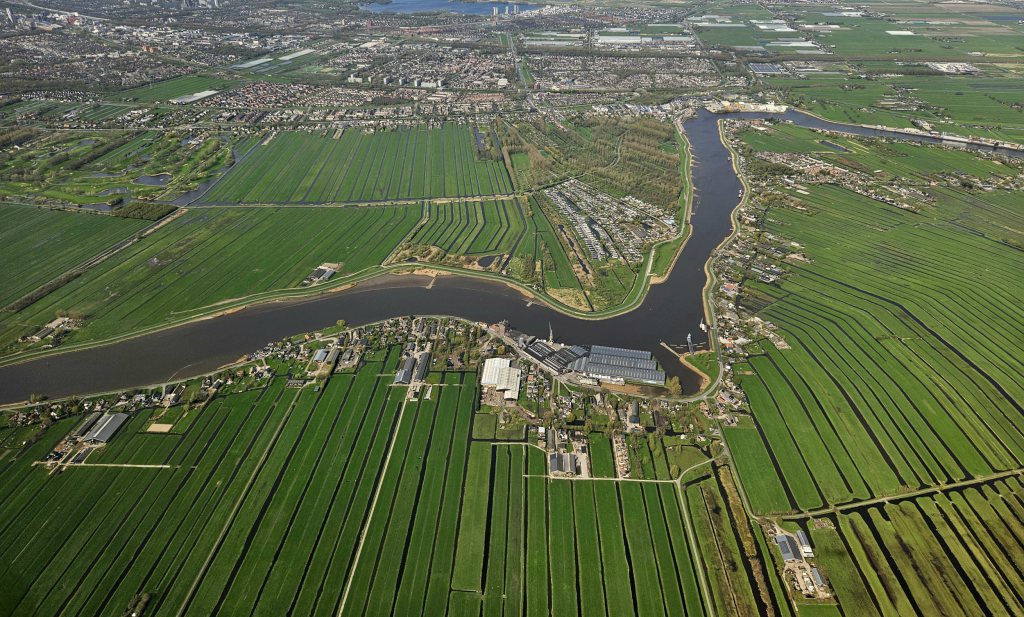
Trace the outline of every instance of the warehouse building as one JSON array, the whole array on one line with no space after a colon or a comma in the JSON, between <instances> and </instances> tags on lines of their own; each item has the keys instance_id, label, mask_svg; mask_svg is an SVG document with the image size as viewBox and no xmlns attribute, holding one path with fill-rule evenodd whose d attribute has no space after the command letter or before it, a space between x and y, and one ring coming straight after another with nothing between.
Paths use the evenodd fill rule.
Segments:
<instances>
[{"instance_id":1,"label":"warehouse building","mask_svg":"<svg viewBox=\"0 0 1024 617\"><path fill-rule=\"evenodd\" d=\"M594 345L586 356L578 358L571 363L569 368L591 378L614 382L632 381L656 385L665 384L665 373L659 369L656 361L650 352L620 348Z\"/></svg>"},{"instance_id":2,"label":"warehouse building","mask_svg":"<svg viewBox=\"0 0 1024 617\"><path fill-rule=\"evenodd\" d=\"M498 392L502 392L505 400L517 400L520 388L522 373L521 369L511 366L511 360L507 358L490 358L485 361L481 381L481 385L486 388L493 388Z\"/></svg>"},{"instance_id":3,"label":"warehouse building","mask_svg":"<svg viewBox=\"0 0 1024 617\"><path fill-rule=\"evenodd\" d=\"M797 533L797 537L800 545L801 555L805 558L813 558L814 556L813 550L808 536L806 532L800 529Z\"/></svg>"},{"instance_id":4,"label":"warehouse building","mask_svg":"<svg viewBox=\"0 0 1024 617\"><path fill-rule=\"evenodd\" d=\"M124 413L104 413L84 436L82 441L93 443L107 443L121 426L126 422L129 416Z\"/></svg>"},{"instance_id":5,"label":"warehouse building","mask_svg":"<svg viewBox=\"0 0 1024 617\"><path fill-rule=\"evenodd\" d=\"M411 382L416 364L416 358L411 356L404 361L402 366L396 373L393 384L396 385L407 385Z\"/></svg>"}]
</instances>

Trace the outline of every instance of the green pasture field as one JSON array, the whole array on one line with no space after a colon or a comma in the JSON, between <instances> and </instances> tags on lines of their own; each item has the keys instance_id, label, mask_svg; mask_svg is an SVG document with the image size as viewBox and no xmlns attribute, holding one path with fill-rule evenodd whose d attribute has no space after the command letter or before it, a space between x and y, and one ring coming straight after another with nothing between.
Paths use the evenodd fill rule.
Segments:
<instances>
[{"instance_id":1,"label":"green pasture field","mask_svg":"<svg viewBox=\"0 0 1024 617\"><path fill-rule=\"evenodd\" d=\"M198 75L194 75L175 78L138 87L133 89L123 91L119 94L122 99L147 103L165 103L175 98L208 90L226 91L237 85L238 81Z\"/></svg>"},{"instance_id":2,"label":"green pasture field","mask_svg":"<svg viewBox=\"0 0 1024 617\"><path fill-rule=\"evenodd\" d=\"M1019 272L1024 271L1024 212L1014 205L1014 194L963 189L954 177L930 188L924 181L938 171L963 168L988 180L1011 169L958 152L886 147L844 156L886 160L886 169L924 187L933 201L921 204L918 212L903 210L835 186L808 184L802 192L787 191L805 210L778 206L768 211L766 231L799 244L809 262L777 262L787 273L775 286L749 280L743 288L766 299L758 315L775 324L791 348L779 351L770 345L751 358L739 381L748 397L759 432L747 428L725 431L754 511L769 512L790 508L811 509L1019 468L1024 457L1024 434L1019 423L1019 401L1024 400L1024 336L1019 303L1012 300L1024 293ZM788 496L764 478L774 475L782 479Z\"/></svg>"},{"instance_id":3,"label":"green pasture field","mask_svg":"<svg viewBox=\"0 0 1024 617\"><path fill-rule=\"evenodd\" d=\"M591 432L589 435L589 446L588 450L591 466L591 474L595 477L613 478L617 476L616 471L614 457L611 440L603 433Z\"/></svg>"},{"instance_id":4,"label":"green pasture field","mask_svg":"<svg viewBox=\"0 0 1024 617\"><path fill-rule=\"evenodd\" d=\"M868 617L914 613L936 614L948 612L1018 614L1024 611L1024 602L1017 591L1024 580L1017 559L1024 534L1024 502L1021 497L1023 488L1019 477L1010 477L978 485L835 515L831 520L834 528L810 529L821 569L833 584L841 606L858 606L858 613Z\"/></svg>"},{"instance_id":5,"label":"green pasture field","mask_svg":"<svg viewBox=\"0 0 1024 617\"><path fill-rule=\"evenodd\" d=\"M872 58L892 58L895 54L903 61L937 61L970 62L976 59L976 53L997 57L1003 60L1018 58L1023 54L1018 48L1019 34L992 23L965 25L898 24L880 18L828 18L829 23L838 24L842 28L814 33L815 38L824 46L833 46L832 51L841 57ZM914 35L893 35L888 32L912 31Z\"/></svg>"},{"instance_id":6,"label":"green pasture field","mask_svg":"<svg viewBox=\"0 0 1024 617\"><path fill-rule=\"evenodd\" d=\"M368 516L374 486L384 469L385 454L397 426L403 390L390 388L391 376L399 358L396 351L384 362L370 362L358 375L335 375L324 389L285 389L283 377L275 379L265 388L214 399L181 435L137 434L148 414L140 414L122 429L98 461L170 465L165 468L79 467L54 476L29 466L78 420L58 424L39 443L5 465L0 535L7 539L3 564L7 582L0 593L0 611L8 615L39 614L119 614L137 594L148 593L148 614L199 614L248 612L257 605L261 614L335 614L358 537ZM51 528L45 535L28 532L40 523ZM77 525L56 524L68 520L78 521Z\"/></svg>"},{"instance_id":7,"label":"green pasture field","mask_svg":"<svg viewBox=\"0 0 1024 617\"><path fill-rule=\"evenodd\" d=\"M207 203L297 203L368 202L439 197L484 196L511 193L511 182L502 162L479 158L472 129L449 122L440 128L420 128L371 133L349 128L336 139L334 133L316 134L301 132L283 132L275 135L268 144L260 146L227 174L202 200Z\"/></svg>"},{"instance_id":8,"label":"green pasture field","mask_svg":"<svg viewBox=\"0 0 1024 617\"><path fill-rule=\"evenodd\" d=\"M482 585L483 614L562 615L703 615L705 611L698 588L674 485L550 480L532 476L545 471L544 455L539 449L517 446L493 446L490 524L459 529L459 543L468 542L467 533L488 543L485 581ZM466 566L479 575L480 567Z\"/></svg>"},{"instance_id":9,"label":"green pasture field","mask_svg":"<svg viewBox=\"0 0 1024 617\"><path fill-rule=\"evenodd\" d=\"M6 342L54 318L59 310L85 319L85 326L70 337L78 341L103 338L182 317L224 301L266 291L296 287L315 268L323 262L341 263L340 276L351 275L380 264L392 249L409 233L418 219L418 209L405 207L347 208L197 208L167 224L162 230L135 244L18 313L4 319L3 338Z\"/></svg>"},{"instance_id":10,"label":"green pasture field","mask_svg":"<svg viewBox=\"0 0 1024 617\"><path fill-rule=\"evenodd\" d=\"M753 608L754 581L739 565L739 539L728 522L723 487L709 474L690 479L681 489L675 484L548 479L545 452L527 444L491 443L471 436L479 398L476 372L432 373L433 398L406 400L406 388L391 385L401 351L395 345L353 373L338 373L313 387L287 388L284 374L252 389L219 396L188 412L188 423L165 435L144 432L160 409L135 412L110 443L90 454L85 463L52 475L35 465L80 419L59 422L31 446L18 446L0 461L0 570L7 583L0 588L0 613L13 616L43 614L85 615L116 614L145 593L147 615L255 614L260 615L527 615L638 616L700 615ZM708 607L698 582L702 569L713 579ZM691 546L681 496L685 497L697 544ZM172 408L163 417L179 417L184 408Z\"/></svg>"},{"instance_id":11,"label":"green pasture field","mask_svg":"<svg viewBox=\"0 0 1024 617\"><path fill-rule=\"evenodd\" d=\"M481 255L513 252L526 234L529 227L523 213L516 200L503 200L497 201L486 200L477 202L453 202L427 205L427 223L418 229L410 243L438 247L448 254L461 255Z\"/></svg>"},{"instance_id":12,"label":"green pasture field","mask_svg":"<svg viewBox=\"0 0 1024 617\"><path fill-rule=\"evenodd\" d=\"M713 352L699 353L686 358L687 362L695 367L708 377L712 384L718 378L720 369L717 354Z\"/></svg>"},{"instance_id":13,"label":"green pasture field","mask_svg":"<svg viewBox=\"0 0 1024 617\"><path fill-rule=\"evenodd\" d=\"M765 82L780 91L786 100L796 106L831 120L849 123L911 128L913 119L925 120L940 132L1018 142L1024 141L1024 95L1018 86L1019 75L977 75L973 76L921 75L890 76L900 72L898 65L878 68L886 74L869 80L847 74L811 76L802 79L782 78L766 78Z\"/></svg>"},{"instance_id":14,"label":"green pasture field","mask_svg":"<svg viewBox=\"0 0 1024 617\"><path fill-rule=\"evenodd\" d=\"M0 306L5 306L64 272L139 231L147 225L146 221L83 213L52 210L25 206L7 205L0 208L0 263L6 264L0 273Z\"/></svg>"},{"instance_id":15,"label":"green pasture field","mask_svg":"<svg viewBox=\"0 0 1024 617\"><path fill-rule=\"evenodd\" d=\"M803 38L803 32L774 32L770 30L761 30L750 24L745 24L740 27L733 26L727 27L699 27L695 29L698 37L704 45L711 47L731 48L736 47L763 46L772 42L789 38ZM743 23L734 19L733 23ZM778 51L784 51L783 47Z\"/></svg>"}]
</instances>

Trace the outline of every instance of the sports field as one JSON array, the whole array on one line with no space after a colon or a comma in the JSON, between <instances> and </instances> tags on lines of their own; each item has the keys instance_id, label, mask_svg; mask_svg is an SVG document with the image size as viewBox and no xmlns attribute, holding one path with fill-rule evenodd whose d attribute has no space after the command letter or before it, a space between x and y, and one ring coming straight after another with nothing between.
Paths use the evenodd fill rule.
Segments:
<instances>
[{"instance_id":1,"label":"sports field","mask_svg":"<svg viewBox=\"0 0 1024 617\"><path fill-rule=\"evenodd\" d=\"M49 210L33 207L9 205L0 208L0 261L4 266L0 271L0 306L5 306L59 275L145 227L149 222L133 219L127 219L109 216Z\"/></svg>"},{"instance_id":2,"label":"sports field","mask_svg":"<svg viewBox=\"0 0 1024 617\"><path fill-rule=\"evenodd\" d=\"M340 275L351 275L380 264L393 248L409 233L419 217L419 209L406 207L342 208L301 208L196 208L166 225L160 232L137 243L10 318L5 324L4 336L7 340L50 320L59 310L85 318L85 327L72 335L75 340L100 338L178 318L214 304L260 292L295 287L321 263L341 263Z\"/></svg>"},{"instance_id":3,"label":"sports field","mask_svg":"<svg viewBox=\"0 0 1024 617\"><path fill-rule=\"evenodd\" d=\"M128 90L119 93L121 99L146 102L166 103L174 98L209 90L225 91L237 85L238 81L197 75L193 75L169 79Z\"/></svg>"},{"instance_id":4,"label":"sports field","mask_svg":"<svg viewBox=\"0 0 1024 617\"><path fill-rule=\"evenodd\" d=\"M371 133L349 128L338 136L334 133L281 132L254 150L202 198L205 203L299 203L366 202L437 197L482 196L511 193L511 183L502 161L480 159L472 128L450 123L438 128L420 128Z\"/></svg>"}]
</instances>

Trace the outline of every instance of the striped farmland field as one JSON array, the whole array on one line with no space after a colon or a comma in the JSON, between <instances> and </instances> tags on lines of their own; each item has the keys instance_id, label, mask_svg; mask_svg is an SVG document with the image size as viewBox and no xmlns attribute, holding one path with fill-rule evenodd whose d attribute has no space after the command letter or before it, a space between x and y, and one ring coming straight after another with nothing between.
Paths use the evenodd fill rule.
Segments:
<instances>
[{"instance_id":1,"label":"striped farmland field","mask_svg":"<svg viewBox=\"0 0 1024 617\"><path fill-rule=\"evenodd\" d=\"M282 204L302 204L387 201L442 197L488 196L512 193L511 182L503 162L479 158L472 131L469 127L448 123L439 128L414 128L368 134L355 129L346 130L340 137L302 132L282 132L272 137L269 142L256 148L227 173L202 199L203 203L214 204L253 203Z\"/></svg>"}]
</instances>

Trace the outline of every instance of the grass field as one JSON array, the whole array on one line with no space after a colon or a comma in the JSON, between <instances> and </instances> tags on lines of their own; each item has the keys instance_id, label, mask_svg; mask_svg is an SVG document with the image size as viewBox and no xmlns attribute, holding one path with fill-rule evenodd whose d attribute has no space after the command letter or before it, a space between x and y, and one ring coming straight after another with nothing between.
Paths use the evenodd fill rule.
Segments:
<instances>
[{"instance_id":1,"label":"grass field","mask_svg":"<svg viewBox=\"0 0 1024 617\"><path fill-rule=\"evenodd\" d=\"M85 318L85 327L72 336L77 340L100 338L173 319L219 302L269 290L295 287L318 265L325 262L342 263L340 275L353 274L379 264L412 228L420 214L417 208L398 207L354 208L269 208L247 209L215 208L194 209L141 242L136 243L70 283L6 320L3 337L6 341L52 319L58 310Z\"/></svg>"},{"instance_id":2,"label":"grass field","mask_svg":"<svg viewBox=\"0 0 1024 617\"><path fill-rule=\"evenodd\" d=\"M202 199L208 203L300 203L361 202L438 197L481 196L511 193L511 182L502 162L480 159L472 130L465 126L447 124L440 128L404 129L378 133L365 133L356 129L345 130L340 136L294 132L278 133L239 164Z\"/></svg>"},{"instance_id":3,"label":"grass field","mask_svg":"<svg viewBox=\"0 0 1024 617\"><path fill-rule=\"evenodd\" d=\"M151 103L156 102L165 103L174 98L209 90L225 91L235 86L237 81L205 76L192 75L170 79L165 81L150 84L121 92L120 95L121 99Z\"/></svg>"},{"instance_id":4,"label":"grass field","mask_svg":"<svg viewBox=\"0 0 1024 617\"><path fill-rule=\"evenodd\" d=\"M524 446L489 446L493 452L474 446L469 460L470 470L477 466L491 469L490 517L487 525L466 526L466 516L459 531L459 568L463 567L462 546L486 544L486 565L470 562L464 565L466 572L487 572L481 585L483 614L572 615L704 615L703 607L683 527L674 485L550 480L531 476L545 471L543 452Z\"/></svg>"},{"instance_id":5,"label":"grass field","mask_svg":"<svg viewBox=\"0 0 1024 617\"><path fill-rule=\"evenodd\" d=\"M1023 213L1012 205L1012 193L971 191L955 186L926 186L942 157L973 160L972 155L919 149L917 153L889 159L888 170L903 168L909 185L920 181L932 199L916 212L899 209L835 186L813 185L789 193L805 210L781 206L768 211L766 231L799 243L810 262L778 262L788 272L776 286L747 280L739 302L755 306L758 315L776 324L791 349L781 351L769 345L735 368L758 427L730 429L726 432L754 510L764 512L817 508L1020 468L1024 455L1024 433L1019 426L1023 394L1020 307L1010 299L1021 295ZM993 163L976 160L953 164L990 179ZM881 156L885 149L842 155L861 159Z\"/></svg>"},{"instance_id":6,"label":"grass field","mask_svg":"<svg viewBox=\"0 0 1024 617\"><path fill-rule=\"evenodd\" d=\"M1020 614L1024 607L1019 591L1024 576L1017 557L1024 548L1024 487L1016 476L963 489L842 513L827 520L832 525L811 531L825 573L833 583L842 606L857 606L860 615L935 614Z\"/></svg>"},{"instance_id":7,"label":"grass field","mask_svg":"<svg viewBox=\"0 0 1024 617\"><path fill-rule=\"evenodd\" d=\"M487 200L478 202L457 202L427 205L427 224L421 227L411 239L411 243L438 247L448 254L463 255L481 255L497 253L509 253L515 250L527 230L527 224L523 213L516 200L506 200L496 201Z\"/></svg>"},{"instance_id":8,"label":"grass field","mask_svg":"<svg viewBox=\"0 0 1024 617\"><path fill-rule=\"evenodd\" d=\"M0 260L5 266L0 273L0 306L5 306L62 273L145 227L149 222L134 219L66 212L19 206L5 206L0 209Z\"/></svg>"},{"instance_id":9,"label":"grass field","mask_svg":"<svg viewBox=\"0 0 1024 617\"><path fill-rule=\"evenodd\" d=\"M7 615L54 614L117 614L140 594L148 594L147 614L462 615L485 614L704 615L675 484L548 481L546 473L544 453L522 444L500 445L469 439L478 393L476 373L440 373L431 399L403 402L405 389L390 387L400 356L394 346L383 360L372 360L355 374L334 374L323 388L288 389L280 376L261 388L215 398L181 430L166 434L144 433L153 410L136 413L111 443L86 461L107 466L79 466L54 475L32 466L77 420L62 422L17 456L4 458L0 506L1 569L7 582L0 591L0 611ZM147 468L116 465L167 465Z\"/></svg>"},{"instance_id":10,"label":"grass field","mask_svg":"<svg viewBox=\"0 0 1024 617\"><path fill-rule=\"evenodd\" d=\"M335 614L346 574L395 428L403 391L390 388L391 375L376 375L397 365L397 353L383 363L370 363L357 375L338 375L321 391L284 389L284 378L275 379L267 388L216 399L200 413L184 435L136 434L146 415L136 416L101 459L108 463L158 462L171 468L83 467L52 476L27 466L52 444L48 438L14 461L5 461L2 511L6 584L0 594L0 612L7 614L119 614L136 594L149 593L149 614L247 613L258 603L261 614ZM45 535L26 531L40 524L51 528ZM76 526L56 523L67 520L80 521ZM47 436L59 437L60 427Z\"/></svg>"}]
</instances>

